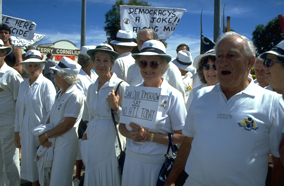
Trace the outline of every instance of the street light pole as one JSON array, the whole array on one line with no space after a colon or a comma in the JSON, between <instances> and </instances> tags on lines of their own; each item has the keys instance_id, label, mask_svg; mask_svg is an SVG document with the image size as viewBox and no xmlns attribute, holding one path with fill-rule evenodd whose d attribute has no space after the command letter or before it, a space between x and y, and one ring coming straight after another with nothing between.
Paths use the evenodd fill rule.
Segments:
<instances>
[{"instance_id":1,"label":"street light pole","mask_svg":"<svg viewBox=\"0 0 284 186\"><path fill-rule=\"evenodd\" d=\"M220 36L221 34L221 0L214 0L214 40L215 44L217 40Z\"/></svg>"},{"instance_id":2,"label":"street light pole","mask_svg":"<svg viewBox=\"0 0 284 186\"><path fill-rule=\"evenodd\" d=\"M82 15L81 20L81 49L83 45L84 47L85 45L85 40L86 24L86 0L82 0L82 13L81 17Z\"/></svg>"}]
</instances>

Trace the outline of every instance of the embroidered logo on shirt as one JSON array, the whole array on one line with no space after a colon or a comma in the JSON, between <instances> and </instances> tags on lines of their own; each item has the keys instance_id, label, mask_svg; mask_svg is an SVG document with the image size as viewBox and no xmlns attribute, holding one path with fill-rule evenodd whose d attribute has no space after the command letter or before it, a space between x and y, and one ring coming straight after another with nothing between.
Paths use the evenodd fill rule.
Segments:
<instances>
[{"instance_id":1,"label":"embroidered logo on shirt","mask_svg":"<svg viewBox=\"0 0 284 186\"><path fill-rule=\"evenodd\" d=\"M0 92L3 92L4 90L1 86L0 88Z\"/></svg>"},{"instance_id":2,"label":"embroidered logo on shirt","mask_svg":"<svg viewBox=\"0 0 284 186\"><path fill-rule=\"evenodd\" d=\"M244 127L244 129L249 131L253 130L257 130L258 128L256 122L255 123L251 117L248 117L248 118L241 121L241 123L238 123L240 127Z\"/></svg>"},{"instance_id":3,"label":"embroidered logo on shirt","mask_svg":"<svg viewBox=\"0 0 284 186\"><path fill-rule=\"evenodd\" d=\"M186 89L189 91L193 88L189 85Z\"/></svg>"}]
</instances>

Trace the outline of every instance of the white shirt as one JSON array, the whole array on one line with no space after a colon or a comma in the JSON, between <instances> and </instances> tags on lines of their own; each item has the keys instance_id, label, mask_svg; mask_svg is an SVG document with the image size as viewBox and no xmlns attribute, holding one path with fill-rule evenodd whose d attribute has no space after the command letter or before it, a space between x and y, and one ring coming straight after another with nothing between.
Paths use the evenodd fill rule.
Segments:
<instances>
[{"instance_id":1,"label":"white shirt","mask_svg":"<svg viewBox=\"0 0 284 186\"><path fill-rule=\"evenodd\" d=\"M17 71L10 67L4 62L4 63L0 69L0 120L0 125L10 125L10 124L14 125L15 117L15 109L16 101L20 84L23 80L21 76Z\"/></svg>"},{"instance_id":2,"label":"white shirt","mask_svg":"<svg viewBox=\"0 0 284 186\"><path fill-rule=\"evenodd\" d=\"M97 80L98 76L95 72L91 70L90 73L90 77L87 73L86 74L84 70L80 69L79 74L77 76L79 80L76 84L77 88L84 94L84 109L82 118L84 121L88 121L89 117L88 113L88 109L86 103L86 99L88 91L89 86Z\"/></svg>"},{"instance_id":3,"label":"white shirt","mask_svg":"<svg viewBox=\"0 0 284 186\"><path fill-rule=\"evenodd\" d=\"M116 60L114 65L111 70L111 72L114 72L117 76L119 78L125 81L126 81L127 77L127 74L129 67L135 63L135 59L132 56L131 52L126 52L122 54L116 59Z\"/></svg>"},{"instance_id":4,"label":"white shirt","mask_svg":"<svg viewBox=\"0 0 284 186\"><path fill-rule=\"evenodd\" d=\"M185 94L184 87L181 74L177 66L171 62L169 62L169 67L166 72L162 75L162 78L166 80L171 86L175 88L181 92L184 99L185 101ZM130 66L128 72L126 81L128 82L130 86L135 86L141 84L143 81L142 75L141 75L139 66L135 64L132 64L134 65Z\"/></svg>"},{"instance_id":5,"label":"white shirt","mask_svg":"<svg viewBox=\"0 0 284 186\"><path fill-rule=\"evenodd\" d=\"M164 79L160 87L161 89L161 95L159 99L159 105L156 118L155 129L149 129L149 132L160 133L164 134L173 133L173 131L181 130L184 125L186 113L184 102L181 93L167 83ZM153 155L166 154L168 146L163 144L152 142L147 141L143 142L136 142L131 139L127 138L126 147L127 149L141 154ZM130 130L132 129L126 124L127 129ZM144 86L142 83L140 86Z\"/></svg>"},{"instance_id":6,"label":"white shirt","mask_svg":"<svg viewBox=\"0 0 284 186\"><path fill-rule=\"evenodd\" d=\"M31 128L33 128L40 124L45 122L46 118L52 107L55 99L56 93L55 87L54 86L52 82L46 78L41 74L40 74L38 78L36 80L31 86L29 80L30 79L25 79L20 85L19 90L20 94L18 96L16 107L15 131L16 132L20 132L22 124L23 124L24 114L28 114L30 118L31 123L30 124ZM29 109L25 110L25 100L28 99L30 104ZM30 113L25 113L25 112L29 112Z\"/></svg>"},{"instance_id":7,"label":"white shirt","mask_svg":"<svg viewBox=\"0 0 284 186\"><path fill-rule=\"evenodd\" d=\"M182 76L183 83L184 85L185 96L185 100L186 102L192 89L193 81L192 77L192 73L190 72L189 72L184 75L186 76Z\"/></svg>"},{"instance_id":8,"label":"white shirt","mask_svg":"<svg viewBox=\"0 0 284 186\"><path fill-rule=\"evenodd\" d=\"M264 186L267 173L267 164L270 151L274 157L279 157L279 144L282 136L281 131L284 119L283 110L283 101L282 96L274 92L268 91L257 85L252 82L242 91L236 94L227 100L220 87L219 83L215 86L206 87L198 90L190 106L186 120L186 124L183 130L183 134L193 138L190 154L188 158L185 170L189 175L187 183L197 182L201 185L237 185Z\"/></svg>"},{"instance_id":9,"label":"white shirt","mask_svg":"<svg viewBox=\"0 0 284 186\"><path fill-rule=\"evenodd\" d=\"M208 86L206 84L202 84L196 87L191 90L186 103L186 110L188 110L190 106L190 105L192 102L195 95L198 90L202 88Z\"/></svg>"}]
</instances>

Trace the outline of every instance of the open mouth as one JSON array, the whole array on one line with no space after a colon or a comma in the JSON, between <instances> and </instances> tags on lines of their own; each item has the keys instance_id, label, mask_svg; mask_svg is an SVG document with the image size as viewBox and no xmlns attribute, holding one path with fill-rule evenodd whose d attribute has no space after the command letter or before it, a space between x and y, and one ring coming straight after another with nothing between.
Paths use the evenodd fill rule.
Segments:
<instances>
[{"instance_id":1,"label":"open mouth","mask_svg":"<svg viewBox=\"0 0 284 186\"><path fill-rule=\"evenodd\" d=\"M154 72L145 72L146 75L150 75L154 74Z\"/></svg>"},{"instance_id":2,"label":"open mouth","mask_svg":"<svg viewBox=\"0 0 284 186\"><path fill-rule=\"evenodd\" d=\"M221 74L224 75L228 75L232 73L229 71L222 71Z\"/></svg>"}]
</instances>

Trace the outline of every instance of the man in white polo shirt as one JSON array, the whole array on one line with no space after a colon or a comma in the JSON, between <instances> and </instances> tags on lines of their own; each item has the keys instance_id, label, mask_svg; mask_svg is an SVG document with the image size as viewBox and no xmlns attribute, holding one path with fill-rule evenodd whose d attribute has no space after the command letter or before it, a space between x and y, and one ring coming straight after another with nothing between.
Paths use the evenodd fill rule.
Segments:
<instances>
[{"instance_id":1,"label":"man in white polo shirt","mask_svg":"<svg viewBox=\"0 0 284 186\"><path fill-rule=\"evenodd\" d=\"M282 96L274 92L266 90L255 84L252 79L247 76L254 63L255 59L255 49L252 43L245 37L234 32L227 32L216 44L215 48L216 52L216 57L217 75L220 83L215 86L206 87L198 90L189 108L185 126L183 130L185 137L179 150L177 159L173 169L167 181L166 185L173 183L179 173L184 167L189 176L185 184L197 186L206 185L237 185L264 186L267 172L267 165L269 153L272 154L274 164L272 178L272 185L283 185L283 177L279 155L279 144L282 136L281 131L284 119L283 111L284 112Z\"/></svg>"},{"instance_id":2,"label":"man in white polo shirt","mask_svg":"<svg viewBox=\"0 0 284 186\"><path fill-rule=\"evenodd\" d=\"M17 71L10 67L4 62L4 58L11 52L11 47L4 46L3 42L4 41L0 40L0 186L13 186L20 185L19 159L19 149L16 148L14 144L14 132L15 112L16 98L17 100L19 85L23 80L21 76Z\"/></svg>"},{"instance_id":3,"label":"man in white polo shirt","mask_svg":"<svg viewBox=\"0 0 284 186\"><path fill-rule=\"evenodd\" d=\"M133 36L132 32L129 31L119 30L116 36L116 40L114 40L110 43L114 45L115 52L116 51L119 55L119 56L116 60L114 65L111 70L111 72L114 72L117 76L119 78L125 81L126 81L127 77L127 72L129 67L135 63L135 61L133 57L131 52L133 48L134 47L138 45L134 42L133 41Z\"/></svg>"}]
</instances>

